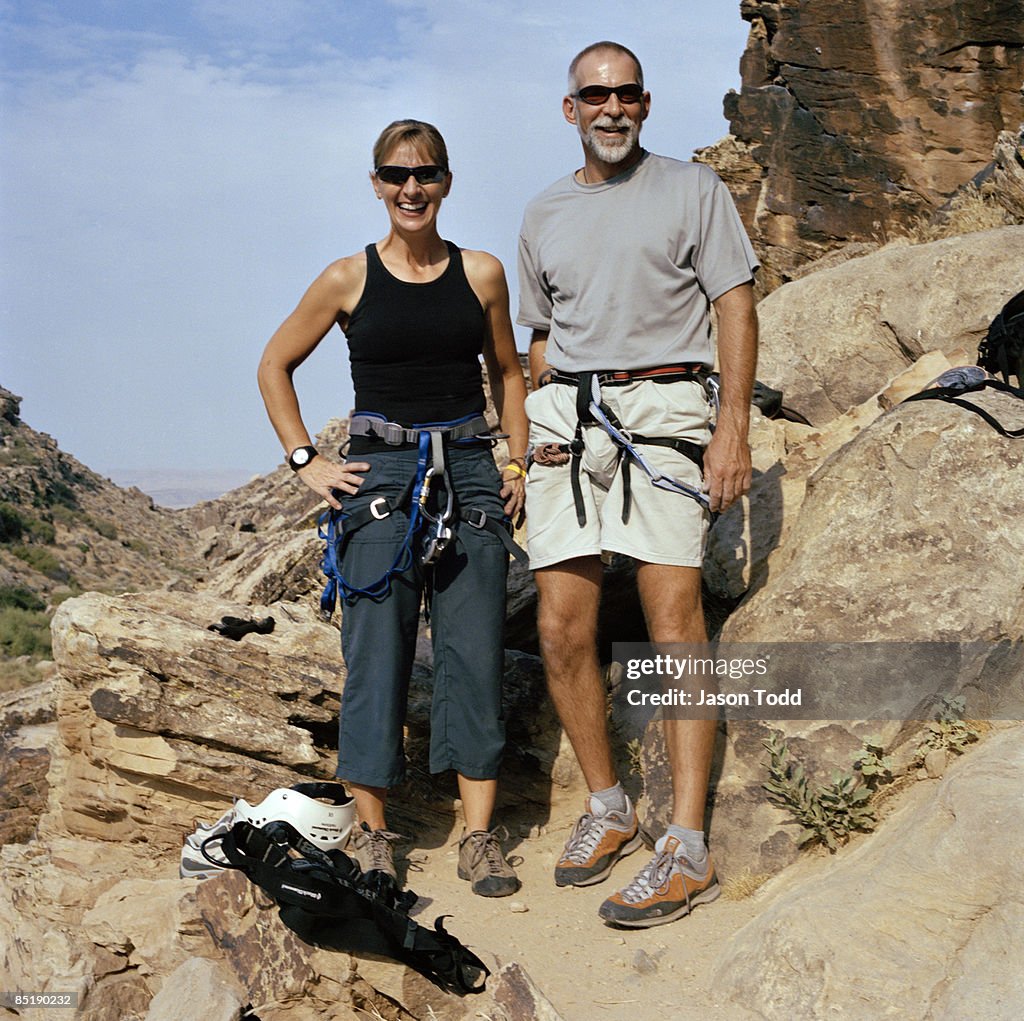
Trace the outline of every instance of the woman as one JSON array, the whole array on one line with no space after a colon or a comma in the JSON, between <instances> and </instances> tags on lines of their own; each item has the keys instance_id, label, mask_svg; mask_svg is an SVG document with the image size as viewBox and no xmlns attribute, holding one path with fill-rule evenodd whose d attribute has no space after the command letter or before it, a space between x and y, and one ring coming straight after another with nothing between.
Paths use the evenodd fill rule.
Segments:
<instances>
[{"instance_id":1,"label":"woman","mask_svg":"<svg viewBox=\"0 0 1024 1021\"><path fill-rule=\"evenodd\" d=\"M389 215L390 229L382 240L327 267L268 343L258 373L266 409L292 466L303 482L343 515L338 572L343 601L342 648L348 671L340 709L338 774L354 795L361 822L354 843L361 865L396 876L385 812L388 790L404 778L402 731L421 597L425 588L432 614L434 673L430 758L432 773L455 768L467 826L460 840L459 873L482 896L505 896L520 885L490 828L505 727L501 713L502 639L508 561L506 519L523 516L526 441L525 383L514 344L503 266L488 253L460 249L439 236L436 217L452 183L445 143L436 127L405 119L388 125L375 144L371 184ZM347 460L339 464L315 450L301 417L291 375L337 321L348 338L356 403ZM479 358L482 352L488 368L492 391L512 457L499 476L479 416L484 407Z\"/></svg>"}]
</instances>

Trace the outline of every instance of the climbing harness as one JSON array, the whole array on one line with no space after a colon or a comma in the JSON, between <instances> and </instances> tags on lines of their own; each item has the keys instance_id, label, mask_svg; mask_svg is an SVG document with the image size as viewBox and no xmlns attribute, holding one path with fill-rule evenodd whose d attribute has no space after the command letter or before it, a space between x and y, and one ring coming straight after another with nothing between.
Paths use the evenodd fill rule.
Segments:
<instances>
[{"instance_id":1,"label":"climbing harness","mask_svg":"<svg viewBox=\"0 0 1024 1021\"><path fill-rule=\"evenodd\" d=\"M482 992L489 971L482 961L444 928L444 915L437 917L433 929L425 928L409 917L409 911L419 898L411 890L400 890L392 878L380 872L363 873L355 862L340 849L323 850L301 834L290 822L274 821L258 826L239 820L219 840L226 867L239 870L277 903L282 921L307 942L327 949L383 954L406 963L445 990L459 995Z\"/></svg>"},{"instance_id":2,"label":"climbing harness","mask_svg":"<svg viewBox=\"0 0 1024 1021\"><path fill-rule=\"evenodd\" d=\"M414 547L420 542L419 564L426 569L434 566L454 539L460 521L497 536L511 555L525 561L525 552L513 542L504 519L497 520L479 508L458 508L445 459L445 445L468 446L484 443L492 445L506 435L493 433L482 416L475 414L450 422L428 423L406 427L375 413L359 412L350 419L350 435L372 437L392 446L417 445L416 472L396 498L378 497L357 511L328 509L319 519L318 534L326 543L321 568L328 580L320 600L321 618L330 620L340 594L343 601L364 597L380 601L390 593L392 580L414 566ZM391 565L380 578L365 584L354 584L343 575L341 568L345 547L354 532L375 520L383 520L402 508L408 510L408 525ZM431 493L442 489L435 512L430 509Z\"/></svg>"},{"instance_id":3,"label":"climbing harness","mask_svg":"<svg viewBox=\"0 0 1024 1021\"><path fill-rule=\"evenodd\" d=\"M581 528L587 523L580 477L583 463L585 426L598 426L606 432L618 449L618 460L623 472L623 497L622 522L628 524L632 503L630 468L635 463L656 487L688 497L709 511L710 498L700 488L659 470L637 449L644 445L670 447L685 456L703 470L703 449L700 445L674 437L648 437L626 429L602 399L601 386L615 386L646 379L661 383L682 381L705 382L706 374L702 365L698 364L664 366L647 370L567 373L559 370L551 371L551 383L575 386L577 390L577 424L573 440L567 444L546 444L534 451L533 461L537 463L564 463L566 458L572 462L570 479L577 519ZM717 407L717 385L710 387L712 398Z\"/></svg>"}]
</instances>

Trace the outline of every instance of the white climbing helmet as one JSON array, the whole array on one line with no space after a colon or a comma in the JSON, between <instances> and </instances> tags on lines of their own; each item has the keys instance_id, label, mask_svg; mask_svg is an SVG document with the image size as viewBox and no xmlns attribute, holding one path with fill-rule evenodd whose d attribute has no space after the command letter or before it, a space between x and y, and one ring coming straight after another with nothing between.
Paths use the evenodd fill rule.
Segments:
<instances>
[{"instance_id":1,"label":"white climbing helmet","mask_svg":"<svg viewBox=\"0 0 1024 1021\"><path fill-rule=\"evenodd\" d=\"M283 821L291 824L303 836L322 850L342 850L355 821L355 804L342 785L337 783L316 782L297 784L290 788L280 788L273 791L259 804L252 806L240 797L233 806L233 822L244 821L258 828L272 821Z\"/></svg>"}]
</instances>

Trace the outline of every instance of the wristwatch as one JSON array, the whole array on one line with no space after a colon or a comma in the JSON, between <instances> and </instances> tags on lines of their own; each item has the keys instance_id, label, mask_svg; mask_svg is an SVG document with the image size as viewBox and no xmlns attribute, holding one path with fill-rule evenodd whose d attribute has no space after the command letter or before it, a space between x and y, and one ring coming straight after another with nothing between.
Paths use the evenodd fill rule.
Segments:
<instances>
[{"instance_id":1,"label":"wristwatch","mask_svg":"<svg viewBox=\"0 0 1024 1021\"><path fill-rule=\"evenodd\" d=\"M306 445L295 448L289 455L287 460L290 468L296 472L310 463L318 454L317 450L314 446Z\"/></svg>"}]
</instances>

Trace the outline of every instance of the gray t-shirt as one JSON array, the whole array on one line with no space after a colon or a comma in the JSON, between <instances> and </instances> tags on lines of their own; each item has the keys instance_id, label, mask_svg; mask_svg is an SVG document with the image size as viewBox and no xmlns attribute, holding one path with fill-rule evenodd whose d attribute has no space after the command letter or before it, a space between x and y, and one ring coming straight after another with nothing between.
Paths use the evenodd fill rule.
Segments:
<instances>
[{"instance_id":1,"label":"gray t-shirt","mask_svg":"<svg viewBox=\"0 0 1024 1021\"><path fill-rule=\"evenodd\" d=\"M592 185L579 184L574 174L559 180L531 201L525 212L519 243L520 302L518 324L548 332L547 362L561 370L636 369L686 362L715 363L708 304L732 288L751 280L759 265L728 190L710 167L646 153L632 169L608 181Z\"/></svg>"}]
</instances>

